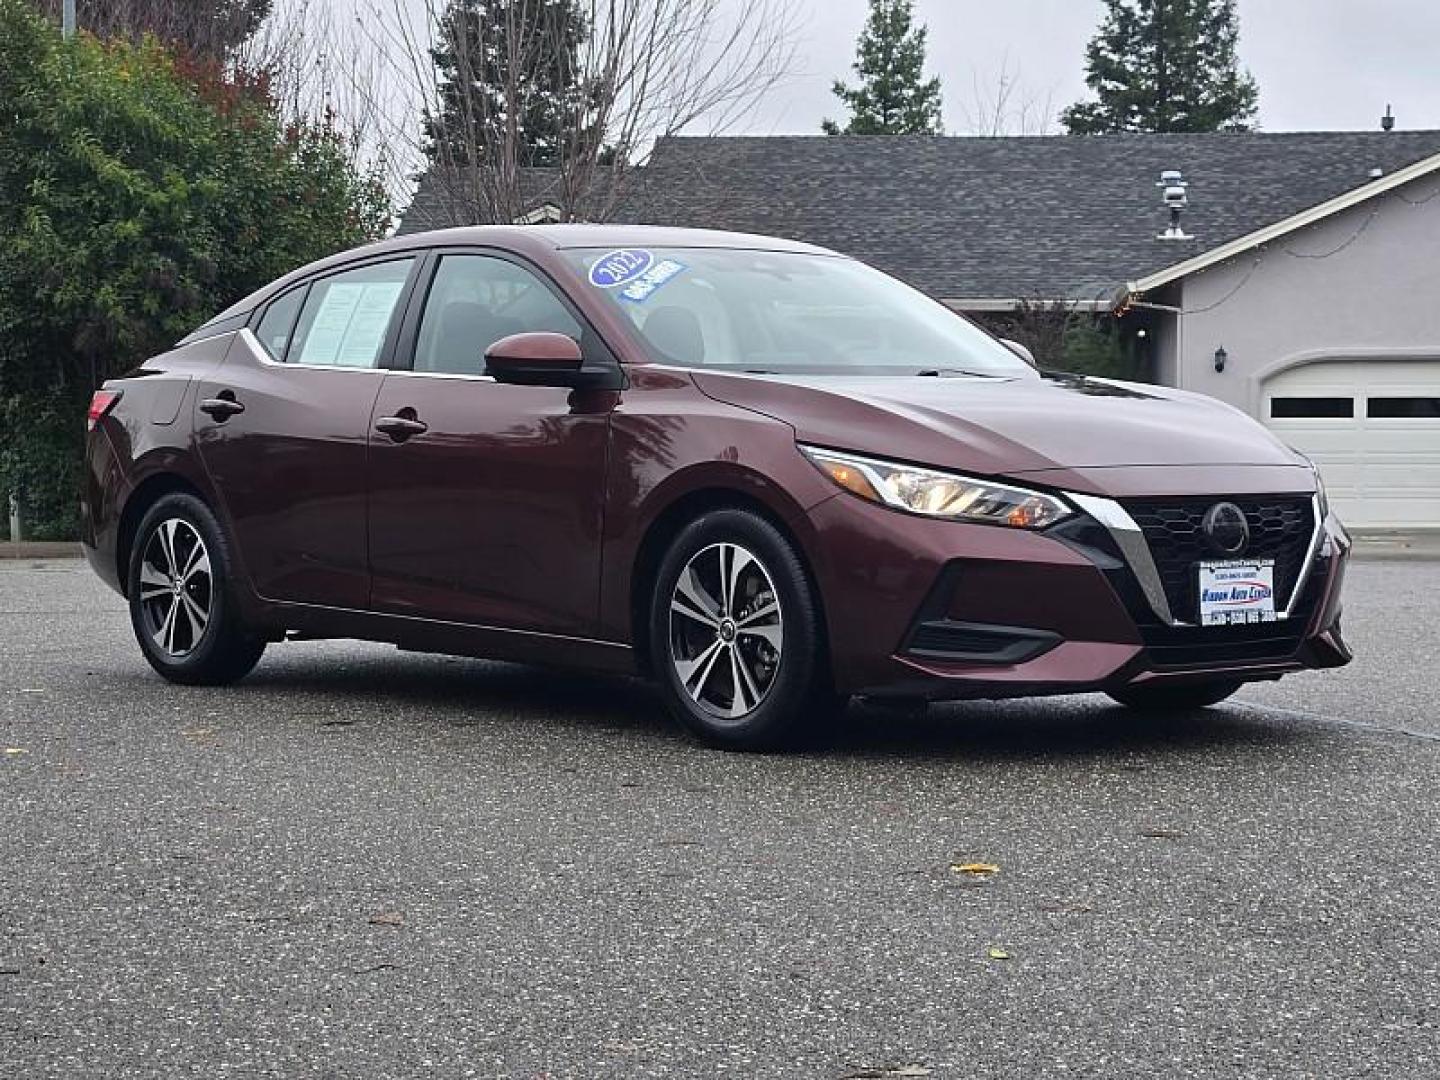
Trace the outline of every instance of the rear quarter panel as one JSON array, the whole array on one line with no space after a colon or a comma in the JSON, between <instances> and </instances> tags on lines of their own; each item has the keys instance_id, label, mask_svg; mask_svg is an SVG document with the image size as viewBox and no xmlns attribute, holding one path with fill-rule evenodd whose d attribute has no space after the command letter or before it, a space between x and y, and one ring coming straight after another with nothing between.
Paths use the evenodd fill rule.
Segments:
<instances>
[{"instance_id":1,"label":"rear quarter panel","mask_svg":"<svg viewBox=\"0 0 1440 1080\"><path fill-rule=\"evenodd\" d=\"M152 358L126 375L107 381L104 388L122 392L121 400L88 436L82 504L82 541L88 560L102 579L117 591L124 592L125 558L123 529L132 526L134 495L161 477L174 477L212 499L205 474L191 451L191 402L198 377L219 367L227 354L232 334L203 339Z\"/></svg>"}]
</instances>

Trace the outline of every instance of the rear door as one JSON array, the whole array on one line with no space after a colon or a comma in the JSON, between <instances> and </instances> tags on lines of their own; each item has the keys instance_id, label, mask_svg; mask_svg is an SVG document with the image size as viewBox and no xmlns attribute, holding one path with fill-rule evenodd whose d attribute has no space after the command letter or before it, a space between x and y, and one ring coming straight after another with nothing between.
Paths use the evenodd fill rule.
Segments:
<instances>
[{"instance_id":1,"label":"rear door","mask_svg":"<svg viewBox=\"0 0 1440 1080\"><path fill-rule=\"evenodd\" d=\"M243 566L260 596L272 600L359 609L368 605L369 585L366 545L366 456L371 409L385 377L381 366L393 352L399 312L419 259L407 256L368 262L315 278L279 296L255 314L250 326L238 333L222 367L198 389L195 420L196 442L229 522Z\"/></svg>"},{"instance_id":2,"label":"rear door","mask_svg":"<svg viewBox=\"0 0 1440 1080\"><path fill-rule=\"evenodd\" d=\"M369 534L375 610L480 625L582 636L592 634L597 614L609 416L617 400L615 391L503 385L484 375L484 353L495 340L524 331L553 331L579 340L588 365L615 361L557 288L534 268L503 254L460 251L440 254L422 306L418 304L394 371L387 375L375 406L370 455L371 498ZM406 421L413 431L396 430L395 420Z\"/></svg>"}]
</instances>

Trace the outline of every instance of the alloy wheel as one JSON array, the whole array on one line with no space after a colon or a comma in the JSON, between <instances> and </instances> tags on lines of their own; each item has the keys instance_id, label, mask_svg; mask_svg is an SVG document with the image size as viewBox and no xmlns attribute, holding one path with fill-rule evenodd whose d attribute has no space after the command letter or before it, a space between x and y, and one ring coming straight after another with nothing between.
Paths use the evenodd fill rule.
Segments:
<instances>
[{"instance_id":1,"label":"alloy wheel","mask_svg":"<svg viewBox=\"0 0 1440 1080\"><path fill-rule=\"evenodd\" d=\"M214 593L214 585L210 557L203 540L194 526L180 518L170 518L160 523L152 532L143 554L140 570L140 603L145 629L157 647L171 658L183 658L193 652L200 642L211 617Z\"/></svg>"},{"instance_id":2,"label":"alloy wheel","mask_svg":"<svg viewBox=\"0 0 1440 1080\"><path fill-rule=\"evenodd\" d=\"M754 553L734 542L709 545L694 555L681 570L670 603L670 657L679 682L691 699L711 716L735 722L758 709L773 687L782 657L783 623L779 598L768 570Z\"/></svg>"}]
</instances>

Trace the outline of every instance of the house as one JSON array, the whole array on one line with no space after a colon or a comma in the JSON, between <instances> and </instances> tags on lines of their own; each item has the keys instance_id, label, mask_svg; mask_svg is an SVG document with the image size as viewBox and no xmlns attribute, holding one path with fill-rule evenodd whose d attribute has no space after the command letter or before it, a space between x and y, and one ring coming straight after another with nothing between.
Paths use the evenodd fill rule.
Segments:
<instances>
[{"instance_id":1,"label":"house","mask_svg":"<svg viewBox=\"0 0 1440 1080\"><path fill-rule=\"evenodd\" d=\"M902 278L955 308L980 317L1055 304L1077 312L1111 313L1156 382L1211 394L1255 416L1321 464L1334 502L1348 522L1360 527L1440 527L1440 168L1440 131L1380 131L1019 138L851 137L677 138L663 141L635 180L617 217L636 222L691 225L788 236L847 252ZM401 231L451 225L424 183ZM532 179L535 219L563 216L542 177ZM1184 204L1174 221L1167 199Z\"/></svg>"}]
</instances>

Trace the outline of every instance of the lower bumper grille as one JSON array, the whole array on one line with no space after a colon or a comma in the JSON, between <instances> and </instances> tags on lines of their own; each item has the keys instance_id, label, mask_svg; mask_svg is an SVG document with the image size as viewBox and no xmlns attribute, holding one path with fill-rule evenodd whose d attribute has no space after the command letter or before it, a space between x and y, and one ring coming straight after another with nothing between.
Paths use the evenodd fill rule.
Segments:
<instances>
[{"instance_id":1,"label":"lower bumper grille","mask_svg":"<svg viewBox=\"0 0 1440 1080\"><path fill-rule=\"evenodd\" d=\"M1323 561L1317 561L1290 618L1270 623L1223 626L1164 626L1154 622L1139 627L1149 660L1157 668L1203 667L1220 664L1263 663L1289 660L1296 656L1315 613L1315 607L1327 589L1328 571Z\"/></svg>"},{"instance_id":2,"label":"lower bumper grille","mask_svg":"<svg viewBox=\"0 0 1440 1080\"><path fill-rule=\"evenodd\" d=\"M1123 504L1142 530L1159 573L1173 615L1187 622L1198 619L1198 563L1219 558L1207 547L1201 525L1206 513L1220 497L1177 499L1131 500ZM1250 542L1240 557L1275 560L1275 598L1278 609L1288 606L1308 553L1315 526L1313 506L1310 496L1262 496L1230 498L1243 512L1250 527Z\"/></svg>"}]
</instances>

